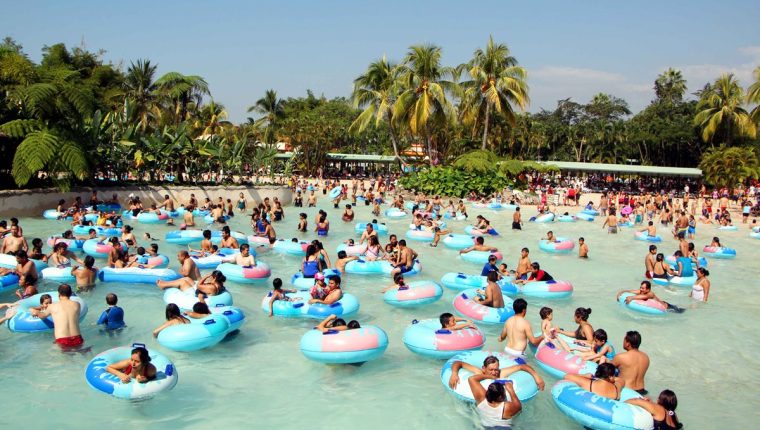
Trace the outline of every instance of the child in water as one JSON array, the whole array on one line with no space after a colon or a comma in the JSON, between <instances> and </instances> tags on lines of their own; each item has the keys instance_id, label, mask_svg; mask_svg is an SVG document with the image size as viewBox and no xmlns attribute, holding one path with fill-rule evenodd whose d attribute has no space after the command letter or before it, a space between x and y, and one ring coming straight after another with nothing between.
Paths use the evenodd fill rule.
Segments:
<instances>
[{"instance_id":1,"label":"child in water","mask_svg":"<svg viewBox=\"0 0 760 430\"><path fill-rule=\"evenodd\" d=\"M104 310L97 322L98 325L105 325L106 330L117 330L122 328L126 325L123 319L124 315L124 311L121 307L117 306L118 298L116 294L110 293L106 295L106 301L108 308Z\"/></svg>"},{"instance_id":2,"label":"child in water","mask_svg":"<svg viewBox=\"0 0 760 430\"><path fill-rule=\"evenodd\" d=\"M299 217L298 231L302 232L306 232L307 230L307 216L305 213L301 213L300 212Z\"/></svg>"},{"instance_id":3,"label":"child in water","mask_svg":"<svg viewBox=\"0 0 760 430\"><path fill-rule=\"evenodd\" d=\"M539 314L542 320L541 325L541 330L545 340L545 342L551 342L556 345L559 345L563 349L570 352L570 349L566 342L556 336L558 329L552 325L553 315L553 309L546 307L542 307L539 312Z\"/></svg>"},{"instance_id":4,"label":"child in water","mask_svg":"<svg viewBox=\"0 0 760 430\"><path fill-rule=\"evenodd\" d=\"M593 340L590 344L590 349L582 351L579 355L580 357L588 361L593 361L599 364L610 362L614 357L614 351L611 346L607 342L607 335L606 331L602 329L599 329L594 332Z\"/></svg>"},{"instance_id":5,"label":"child in water","mask_svg":"<svg viewBox=\"0 0 760 430\"><path fill-rule=\"evenodd\" d=\"M279 278L275 278L273 281L273 289L271 293L271 297L269 303L269 316L272 317L273 315L273 306L274 302L278 300L285 301L293 301L300 300L300 298L296 298L292 299L285 294L288 293L294 293L298 291L294 289L282 289L282 280Z\"/></svg>"},{"instance_id":6,"label":"child in water","mask_svg":"<svg viewBox=\"0 0 760 430\"><path fill-rule=\"evenodd\" d=\"M6 320L10 320L16 314L17 310L18 302L13 303L4 303L0 304L0 309L8 307L4 317L0 318L0 325L4 323ZM48 306L52 303L52 297L48 294L44 294L40 296L40 306L30 308L38 311L42 311L46 310Z\"/></svg>"},{"instance_id":7,"label":"child in water","mask_svg":"<svg viewBox=\"0 0 760 430\"><path fill-rule=\"evenodd\" d=\"M348 222L353 221L354 217L354 213L350 204L347 204L345 207L344 214L343 212L342 219L343 221Z\"/></svg>"}]
</instances>

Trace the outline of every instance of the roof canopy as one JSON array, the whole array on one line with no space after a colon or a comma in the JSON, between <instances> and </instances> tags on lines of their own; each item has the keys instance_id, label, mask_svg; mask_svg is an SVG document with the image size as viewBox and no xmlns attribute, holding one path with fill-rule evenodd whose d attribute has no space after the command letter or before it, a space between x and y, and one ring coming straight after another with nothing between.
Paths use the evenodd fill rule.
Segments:
<instances>
[{"instance_id":1,"label":"roof canopy","mask_svg":"<svg viewBox=\"0 0 760 430\"><path fill-rule=\"evenodd\" d=\"M695 168L667 167L661 166L650 166L615 164L576 162L553 161L542 161L539 163L555 165L563 172L569 171L574 172L599 172L619 174L626 174L648 176L667 176L698 177L702 177L702 170ZM395 157L391 156L364 154L328 153L327 158L332 161L362 162L373 163L394 163ZM293 152L278 153L275 158L284 159L288 159L293 156Z\"/></svg>"}]
</instances>

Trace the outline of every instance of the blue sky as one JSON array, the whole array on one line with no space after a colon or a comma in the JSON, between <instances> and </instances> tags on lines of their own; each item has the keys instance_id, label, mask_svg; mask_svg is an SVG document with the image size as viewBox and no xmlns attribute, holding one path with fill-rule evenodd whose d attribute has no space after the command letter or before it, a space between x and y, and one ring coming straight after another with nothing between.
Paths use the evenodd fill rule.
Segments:
<instances>
[{"instance_id":1,"label":"blue sky","mask_svg":"<svg viewBox=\"0 0 760 430\"><path fill-rule=\"evenodd\" d=\"M105 59L125 68L137 58L148 58L159 65L159 74L169 71L200 75L208 80L215 100L224 104L234 122L246 119L246 108L262 96L265 90L273 87L281 97L305 95L306 88L329 97L350 95L352 80L365 69L368 63L384 54L393 60L400 60L412 44L433 43L443 47L445 64L454 65L468 60L476 48L484 46L489 36L508 44L520 63L528 69L532 111L554 107L558 99L570 97L583 103L600 90L626 99L634 110L642 109L653 97L652 84L658 73L670 66L683 70L691 92L724 72L735 72L746 85L760 60L760 5L755 1L660 0L656 1L560 0L452 2L440 1L346 1L328 0L264 2L244 1L80 1L3 1L0 17L0 36L8 35L19 41L34 60L39 60L41 46L62 42L72 47L84 43L89 50L106 49Z\"/></svg>"}]
</instances>

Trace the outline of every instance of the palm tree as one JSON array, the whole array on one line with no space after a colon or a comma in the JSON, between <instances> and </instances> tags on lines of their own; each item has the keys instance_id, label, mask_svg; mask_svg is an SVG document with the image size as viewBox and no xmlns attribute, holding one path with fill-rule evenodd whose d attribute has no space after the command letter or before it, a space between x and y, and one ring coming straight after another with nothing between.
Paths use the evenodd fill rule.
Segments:
<instances>
[{"instance_id":1,"label":"palm tree","mask_svg":"<svg viewBox=\"0 0 760 430\"><path fill-rule=\"evenodd\" d=\"M155 85L157 94L166 98L172 103L175 126L181 122L188 119L188 107L190 103L194 102L196 106L200 105L203 96L211 94L207 83L202 77L194 75L186 75L176 72L169 72L156 80Z\"/></svg>"},{"instance_id":2,"label":"palm tree","mask_svg":"<svg viewBox=\"0 0 760 430\"><path fill-rule=\"evenodd\" d=\"M404 167L405 163L399 154L399 144L396 130L393 119L393 107L401 88L399 77L400 68L396 65L391 63L384 57L371 63L365 73L355 79L352 97L355 107L364 109L348 129L350 133L358 134L365 130L373 120L376 127L382 122L387 123L395 157Z\"/></svg>"},{"instance_id":3,"label":"palm tree","mask_svg":"<svg viewBox=\"0 0 760 430\"><path fill-rule=\"evenodd\" d=\"M136 63L131 63L124 78L124 91L123 95L131 102L133 109L133 113L140 123L140 127L144 132L149 124L150 116L154 103L156 99L154 78L157 66L151 64L149 60L138 59Z\"/></svg>"},{"instance_id":4,"label":"palm tree","mask_svg":"<svg viewBox=\"0 0 760 430\"><path fill-rule=\"evenodd\" d=\"M446 96L447 91L453 94L459 93L456 83L443 79L448 77L457 78L457 71L451 68L441 66L441 48L433 45L416 45L411 47L401 66L400 76L405 88L399 96L393 106L393 120L407 125L412 134L423 138L425 142L430 165L434 165L438 158L437 152L432 149L431 137L433 125L442 125L454 117L454 108Z\"/></svg>"},{"instance_id":5,"label":"palm tree","mask_svg":"<svg viewBox=\"0 0 760 430\"><path fill-rule=\"evenodd\" d=\"M483 125L483 135L481 149L485 150L487 146L490 115L492 109L504 117L512 127L515 123L515 115L513 105L523 110L529 102L528 87L526 81L527 71L522 67L518 66L517 60L511 55L507 45L494 43L493 38L489 37L485 50L478 49L474 52L472 60L467 66L472 80L461 84L464 89L464 97L463 110L467 112L466 116L476 119L475 124L479 123L478 119L482 119Z\"/></svg>"},{"instance_id":6,"label":"palm tree","mask_svg":"<svg viewBox=\"0 0 760 430\"><path fill-rule=\"evenodd\" d=\"M728 147L724 144L718 147L714 147L710 149L704 154L699 166L702 170L706 181L714 185L718 188L727 187L733 187L744 182L748 179L756 179L760 177L760 161L753 148Z\"/></svg>"},{"instance_id":7,"label":"palm tree","mask_svg":"<svg viewBox=\"0 0 760 430\"><path fill-rule=\"evenodd\" d=\"M655 82L654 88L657 99L668 103L676 103L682 101L687 89L686 82L681 72L672 68L668 68L667 70L658 76Z\"/></svg>"},{"instance_id":8,"label":"palm tree","mask_svg":"<svg viewBox=\"0 0 760 430\"><path fill-rule=\"evenodd\" d=\"M760 124L760 66L755 68L753 75L754 75L755 82L751 84L747 91L747 102L751 104L757 104L754 108L751 113L752 120L757 124Z\"/></svg>"},{"instance_id":9,"label":"palm tree","mask_svg":"<svg viewBox=\"0 0 760 430\"><path fill-rule=\"evenodd\" d=\"M756 127L749 114L742 106L745 99L743 89L733 74L724 74L711 85L702 91L700 100L697 105L697 113L694 119L694 124L702 129L702 137L705 142L713 143L716 136L726 143L730 145L734 137L746 137L753 138L756 134Z\"/></svg>"},{"instance_id":10,"label":"palm tree","mask_svg":"<svg viewBox=\"0 0 760 430\"><path fill-rule=\"evenodd\" d=\"M248 107L247 112L255 112L263 115L263 117L253 122L253 126L258 126L263 122L267 123L264 137L265 142L272 143L273 133L277 124L278 120L284 117L284 100L277 98L277 93L273 88L266 91L264 96L255 102L253 106Z\"/></svg>"}]
</instances>

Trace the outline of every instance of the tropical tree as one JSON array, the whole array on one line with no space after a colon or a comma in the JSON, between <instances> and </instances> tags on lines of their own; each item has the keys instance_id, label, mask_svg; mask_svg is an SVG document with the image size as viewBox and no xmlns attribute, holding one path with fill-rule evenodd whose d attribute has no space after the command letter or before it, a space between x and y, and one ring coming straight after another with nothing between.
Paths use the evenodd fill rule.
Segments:
<instances>
[{"instance_id":1,"label":"tropical tree","mask_svg":"<svg viewBox=\"0 0 760 430\"><path fill-rule=\"evenodd\" d=\"M756 179L760 178L760 161L753 148L731 147L723 144L718 147L714 147L708 150L704 155L699 165L700 169L702 169L705 180L718 188L726 187L731 188L743 183L749 179Z\"/></svg>"},{"instance_id":2,"label":"tropical tree","mask_svg":"<svg viewBox=\"0 0 760 430\"><path fill-rule=\"evenodd\" d=\"M264 136L264 141L268 143L274 143L274 131L280 119L284 117L285 113L283 100L277 98L277 93L274 89L266 90L264 97L260 98L253 106L248 107L247 112L255 112L264 116L260 119L253 122L254 126L266 125Z\"/></svg>"},{"instance_id":3,"label":"tropical tree","mask_svg":"<svg viewBox=\"0 0 760 430\"><path fill-rule=\"evenodd\" d=\"M506 44L494 43L493 37L489 37L485 50L479 48L474 53L472 59L466 66L472 79L461 84L464 89L462 106L463 116L470 119L476 125L482 122L483 126L483 133L481 149L485 150L488 143L489 120L493 109L498 114L503 116L512 127L515 123L515 116L514 107L524 110L529 102L528 87L526 80L527 73L525 69L519 66L516 58L512 56Z\"/></svg>"},{"instance_id":4,"label":"tropical tree","mask_svg":"<svg viewBox=\"0 0 760 430\"><path fill-rule=\"evenodd\" d=\"M151 116L157 96L156 93L156 86L154 80L157 66L151 64L150 60L139 59L135 62L132 62L127 70L124 81L124 89L123 93L119 94L125 98L124 103L128 100L132 107L132 113L136 116L133 118L139 121L141 130L145 131L150 124Z\"/></svg>"},{"instance_id":5,"label":"tropical tree","mask_svg":"<svg viewBox=\"0 0 760 430\"><path fill-rule=\"evenodd\" d=\"M466 153L456 158L452 164L456 168L472 172L478 172L483 173L494 172L500 159L496 154L491 151L482 149Z\"/></svg>"},{"instance_id":6,"label":"tropical tree","mask_svg":"<svg viewBox=\"0 0 760 430\"><path fill-rule=\"evenodd\" d=\"M168 72L155 81L156 93L161 97L165 98L171 103L174 120L174 124L177 125L182 121L189 119L188 115L189 106L192 102L196 107L201 104L203 96L211 94L207 83L202 77L194 75L184 75L178 72Z\"/></svg>"},{"instance_id":7,"label":"tropical tree","mask_svg":"<svg viewBox=\"0 0 760 430\"><path fill-rule=\"evenodd\" d=\"M760 124L760 65L754 69L753 75L755 80L750 86L747 91L747 102L756 105L751 112L752 119L756 124Z\"/></svg>"},{"instance_id":8,"label":"tropical tree","mask_svg":"<svg viewBox=\"0 0 760 430\"><path fill-rule=\"evenodd\" d=\"M400 74L404 89L394 104L393 109L393 119L399 123L407 125L409 130L414 136L421 137L424 141L431 166L439 162L439 154L433 148L431 140L435 126L441 127L455 118L454 109L445 93L458 94L458 87L453 80L446 80L447 77L456 78L458 74L454 68L441 66L441 48L433 45L416 45L411 47L402 64Z\"/></svg>"},{"instance_id":9,"label":"tropical tree","mask_svg":"<svg viewBox=\"0 0 760 430\"><path fill-rule=\"evenodd\" d=\"M687 89L686 82L681 72L672 68L669 68L657 77L654 86L655 94L658 101L669 103L678 103L682 101Z\"/></svg>"},{"instance_id":10,"label":"tropical tree","mask_svg":"<svg viewBox=\"0 0 760 430\"><path fill-rule=\"evenodd\" d=\"M703 90L697 108L697 112L693 123L701 129L702 139L707 143L713 144L716 140L731 145L735 138L742 138L746 137L753 138L756 134L756 127L749 114L742 106L745 100L743 89L733 74L723 74L714 83Z\"/></svg>"},{"instance_id":11,"label":"tropical tree","mask_svg":"<svg viewBox=\"0 0 760 430\"><path fill-rule=\"evenodd\" d=\"M393 106L396 101L401 89L401 83L399 77L400 68L396 65L391 63L384 57L370 64L365 72L354 80L354 89L352 95L354 107L363 108L362 112L350 126L349 132L355 134L362 133L372 122L377 127L382 123L388 124L389 132L395 158L399 161L402 166L406 164L399 154L399 141L397 132L394 125L393 116Z\"/></svg>"}]
</instances>

